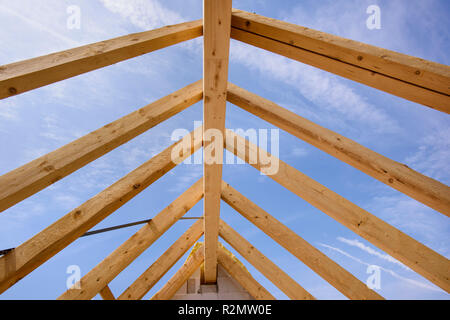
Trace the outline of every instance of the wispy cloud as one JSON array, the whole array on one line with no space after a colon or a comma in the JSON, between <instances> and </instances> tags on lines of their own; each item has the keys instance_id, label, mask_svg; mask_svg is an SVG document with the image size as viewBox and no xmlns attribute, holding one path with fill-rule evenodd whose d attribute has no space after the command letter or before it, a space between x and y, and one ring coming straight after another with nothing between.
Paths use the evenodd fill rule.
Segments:
<instances>
[{"instance_id":1,"label":"wispy cloud","mask_svg":"<svg viewBox=\"0 0 450 320\"><path fill-rule=\"evenodd\" d=\"M401 1L380 3L382 14L382 29L376 31L368 30L365 24L367 18L366 9L372 1L324 1L318 4L306 1L293 7L280 8L280 11L269 16L300 25L397 51L415 55L432 60L442 60L442 52L447 52L448 43L443 39L448 38L448 28L444 25L433 23L437 17L442 17L443 13L442 2L434 1L410 1L407 6ZM375 99L377 96L396 105L405 105L410 108L408 102L397 99L389 99L390 95L375 90L360 91L348 81L325 72L240 43L232 42L231 59L261 73L266 77L277 80L295 89L316 106L312 109L316 115L310 113L310 108L302 103L298 103L297 110L312 120L319 114L321 123L331 124L335 128L349 130L369 127L368 131L385 134L392 133L399 133L399 124L386 106ZM420 28L412 28L411 21L420 21ZM358 136L365 134L366 130L359 130ZM370 91L370 100L364 95ZM421 45L425 39L428 46ZM414 34L407 36L414 29ZM416 29L420 30L418 35Z\"/></svg>"},{"instance_id":2,"label":"wispy cloud","mask_svg":"<svg viewBox=\"0 0 450 320\"><path fill-rule=\"evenodd\" d=\"M22 14L22 13L18 12L0 4L0 12L2 11L23 21L32 27L41 31L49 34L53 37L61 41L65 44L71 46L79 46L80 42L77 41L58 32L34 19Z\"/></svg>"},{"instance_id":3,"label":"wispy cloud","mask_svg":"<svg viewBox=\"0 0 450 320\"><path fill-rule=\"evenodd\" d=\"M120 15L124 18L129 19L132 24L145 30L149 30L168 25L184 22L184 19L177 13L161 5L159 1L151 0L100 0L105 7L109 10Z\"/></svg>"},{"instance_id":4,"label":"wispy cloud","mask_svg":"<svg viewBox=\"0 0 450 320\"><path fill-rule=\"evenodd\" d=\"M381 270L387 273L396 278L406 282L417 287L430 290L439 292L443 292L442 290L434 286L426 284L426 283L409 278L400 275L394 271L390 269L389 269L379 266ZM325 244L320 243L321 246L329 249L339 253L363 265L368 266L372 265L372 264L365 262L358 258L353 256L345 251L336 247L335 247Z\"/></svg>"},{"instance_id":5,"label":"wispy cloud","mask_svg":"<svg viewBox=\"0 0 450 320\"><path fill-rule=\"evenodd\" d=\"M56 141L57 143L61 143L65 144L75 139L77 135L66 128L61 126L61 120L55 114L50 114L43 117L42 131L40 132L40 136L48 139Z\"/></svg>"},{"instance_id":6,"label":"wispy cloud","mask_svg":"<svg viewBox=\"0 0 450 320\"><path fill-rule=\"evenodd\" d=\"M299 157L303 157L307 155L308 155L308 151L304 148L299 147L295 147L291 149L291 152L292 156L299 158Z\"/></svg>"},{"instance_id":7,"label":"wispy cloud","mask_svg":"<svg viewBox=\"0 0 450 320\"><path fill-rule=\"evenodd\" d=\"M9 121L17 121L19 118L17 109L17 105L12 101L14 100L8 100L4 102L3 101L0 110L0 118L2 118ZM2 130L1 126L0 130Z\"/></svg>"},{"instance_id":8,"label":"wispy cloud","mask_svg":"<svg viewBox=\"0 0 450 320\"><path fill-rule=\"evenodd\" d=\"M375 256L391 263L393 263L399 266L400 266L406 270L410 270L411 272L411 269L406 266L405 265L389 255L385 254L373 249L370 247L355 239L351 240L352 239L347 239L342 237L338 237L337 239L342 242L360 249L371 255Z\"/></svg>"},{"instance_id":9,"label":"wispy cloud","mask_svg":"<svg viewBox=\"0 0 450 320\"><path fill-rule=\"evenodd\" d=\"M450 254L450 250L448 244L448 234L450 225L446 217L424 205L409 197L392 191L389 195L374 197L368 207L370 211L375 213L381 218L392 225L416 239L438 252L444 255Z\"/></svg>"},{"instance_id":10,"label":"wispy cloud","mask_svg":"<svg viewBox=\"0 0 450 320\"><path fill-rule=\"evenodd\" d=\"M293 61L278 55L234 41L232 41L230 53L231 61L240 63L248 67L298 90L304 97L316 105L321 109L316 112L328 113L328 118L330 111L337 118L344 119L349 122L354 122L358 121L370 126L373 131L393 132L397 130L397 124L381 110L371 103L352 88L346 85L344 81L333 75L313 67Z\"/></svg>"},{"instance_id":11,"label":"wispy cloud","mask_svg":"<svg viewBox=\"0 0 450 320\"><path fill-rule=\"evenodd\" d=\"M196 181L202 176L203 172L203 165L184 164L180 164L182 170L177 171L176 177L176 181L168 191L170 192L177 193L185 191L187 189Z\"/></svg>"},{"instance_id":12,"label":"wispy cloud","mask_svg":"<svg viewBox=\"0 0 450 320\"><path fill-rule=\"evenodd\" d=\"M55 195L53 199L59 207L65 210L71 210L81 204L81 202L79 198L69 193L64 193L66 194L59 194Z\"/></svg>"},{"instance_id":13,"label":"wispy cloud","mask_svg":"<svg viewBox=\"0 0 450 320\"><path fill-rule=\"evenodd\" d=\"M307 3L299 5L291 10L282 14L281 19L292 23L319 30L366 43L436 61L444 59L448 61L448 55L442 57L443 48L448 45L447 39L450 33L446 25L434 22L446 19L446 9L442 3L446 1L432 0L427 1L415 0L409 0L407 5L401 1L377 1L381 9L382 19L381 29L374 31L366 28L366 20L368 16L365 9L370 5L374 4L373 0L350 1L344 0L334 0L332 1L324 1L318 6L311 6ZM414 29L411 25L411 20L420 23L420 27ZM427 46L421 45L425 37Z\"/></svg>"},{"instance_id":14,"label":"wispy cloud","mask_svg":"<svg viewBox=\"0 0 450 320\"><path fill-rule=\"evenodd\" d=\"M107 9L114 13L118 14L136 27L144 31L162 27L168 25L176 24L189 21L179 13L172 10L166 7L157 0L100 0L105 7ZM201 53L202 38L197 38L190 41L181 43L180 46L197 53Z\"/></svg>"},{"instance_id":15,"label":"wispy cloud","mask_svg":"<svg viewBox=\"0 0 450 320\"><path fill-rule=\"evenodd\" d=\"M444 183L450 184L450 168L449 164L450 158L450 126L436 125L432 131L421 139L420 144L416 152L405 159L405 162L413 168Z\"/></svg>"}]
</instances>

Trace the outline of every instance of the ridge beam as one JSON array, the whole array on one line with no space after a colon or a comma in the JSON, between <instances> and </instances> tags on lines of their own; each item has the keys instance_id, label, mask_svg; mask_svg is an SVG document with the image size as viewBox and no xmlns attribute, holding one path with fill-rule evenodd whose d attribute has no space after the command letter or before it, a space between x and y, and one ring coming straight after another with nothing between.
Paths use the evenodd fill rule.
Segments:
<instances>
[{"instance_id":1,"label":"ridge beam","mask_svg":"<svg viewBox=\"0 0 450 320\"><path fill-rule=\"evenodd\" d=\"M217 279L217 248L220 213L220 193L222 174L223 152L223 142L214 140L224 136L229 54L231 21L232 0L226 0L214 1L210 0L204 0L203 5L204 44L203 61L203 124L204 128L203 137L204 144L203 149L204 173L204 248L205 252L204 279L206 283L215 283Z\"/></svg>"}]
</instances>

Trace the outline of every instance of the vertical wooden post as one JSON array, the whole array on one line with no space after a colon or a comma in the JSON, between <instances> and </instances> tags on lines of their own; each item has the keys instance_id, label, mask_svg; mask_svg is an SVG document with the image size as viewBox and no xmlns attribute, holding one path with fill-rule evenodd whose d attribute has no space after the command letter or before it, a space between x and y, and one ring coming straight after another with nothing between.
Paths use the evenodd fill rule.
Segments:
<instances>
[{"instance_id":1,"label":"vertical wooden post","mask_svg":"<svg viewBox=\"0 0 450 320\"><path fill-rule=\"evenodd\" d=\"M204 130L203 135L204 185L204 203L205 263L204 278L206 283L215 283L217 275L217 248L220 208L220 202L223 150L223 142L225 123L225 117L228 71L232 0L204 0L203 15L204 41L203 74L204 72L203 87L204 92L203 99L203 118Z\"/></svg>"}]
</instances>

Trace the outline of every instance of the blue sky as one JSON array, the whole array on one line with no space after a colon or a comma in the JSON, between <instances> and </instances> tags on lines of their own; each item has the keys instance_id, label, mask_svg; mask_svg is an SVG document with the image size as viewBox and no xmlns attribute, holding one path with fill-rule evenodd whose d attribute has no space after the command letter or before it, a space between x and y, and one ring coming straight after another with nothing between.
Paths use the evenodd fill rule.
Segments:
<instances>
[{"instance_id":1,"label":"blue sky","mask_svg":"<svg viewBox=\"0 0 450 320\"><path fill-rule=\"evenodd\" d=\"M231 44L229 78L231 82L271 100L321 125L346 136L386 156L450 185L450 119L448 115L233 40ZM20 95L0 101L0 175L5 173L125 115L202 77L202 40L196 39ZM43 1L21 0L14 1L0 0L0 65L38 56L131 33L202 18L202 0L171 1L151 0L47 0ZM234 1L233 7L282 20L445 64L450 65L450 3L444 0L352 1ZM224 165L223 176L227 182L364 282L368 279L367 266L373 264L382 267L380 294L389 299L449 299L449 295L315 208L249 166L250 165ZM17 246L102 190L171 144L171 132L178 128L193 129L194 122L202 119L201 102L193 106L46 189L0 214L0 249ZM280 131L280 158L309 176L445 256L450 257L450 223L445 216L392 189L285 132ZM67 269L68 265L79 265L84 275L134 233L139 226L79 239L0 296L0 299L54 299L66 290ZM94 228L99 228L153 217L202 176L202 166L181 164ZM318 299L344 299L344 296L223 202L220 216ZM117 297L192 224L192 219L177 223L109 285ZM227 128L274 128L270 124L228 103L226 124ZM375 3L381 7L381 30L366 29L366 7ZM81 26L79 30L66 28L68 5L78 5L81 10ZM259 282L281 300L287 297L237 254ZM153 295L182 264L184 256L145 297ZM201 216L202 202L189 211L188 216Z\"/></svg>"}]
</instances>

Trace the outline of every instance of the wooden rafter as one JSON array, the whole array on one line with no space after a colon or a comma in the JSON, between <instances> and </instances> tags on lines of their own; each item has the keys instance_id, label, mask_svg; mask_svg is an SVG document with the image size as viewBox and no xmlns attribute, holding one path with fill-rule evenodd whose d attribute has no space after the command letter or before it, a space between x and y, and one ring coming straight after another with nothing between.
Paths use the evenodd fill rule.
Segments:
<instances>
[{"instance_id":1,"label":"wooden rafter","mask_svg":"<svg viewBox=\"0 0 450 320\"><path fill-rule=\"evenodd\" d=\"M82 278L74 289L70 288L57 299L64 300L84 300L93 298L99 291L109 283L144 251L150 246L202 198L203 194L203 181L201 178L169 205L120 246Z\"/></svg>"},{"instance_id":2,"label":"wooden rafter","mask_svg":"<svg viewBox=\"0 0 450 320\"><path fill-rule=\"evenodd\" d=\"M150 300L170 300L174 295L180 288L189 278L194 273L197 268L199 268L204 261L204 251L203 244L197 243L186 261L181 267L168 281Z\"/></svg>"},{"instance_id":3,"label":"wooden rafter","mask_svg":"<svg viewBox=\"0 0 450 320\"><path fill-rule=\"evenodd\" d=\"M269 214L222 181L223 147L218 148L210 130L215 130L226 137L225 148L248 163L250 154L261 154L257 146L225 129L226 98L233 103L438 211L450 217L450 188L445 185L364 147L332 131L315 124L265 99L227 82L230 37L446 113L450 113L450 67L239 10L231 10L231 0L215 1L204 0L204 19L116 38L0 67L0 100L200 36L204 34L203 80L194 83L0 177L0 212L36 193L188 107L203 98L203 128L196 129L194 134L171 146L13 250L0 257L0 294L123 205L203 145L204 163L204 177L196 183L81 279L81 289L69 289L58 299L90 299L99 293L104 300L116 300L108 284L204 196L204 219L195 223L117 299L141 299L204 232L205 243L196 245L184 265L152 299L170 299L187 279L204 263L204 280L208 283L216 282L218 262L256 299L275 299L218 241L218 234L292 299L315 299L309 293L224 222L220 220L220 198L351 299L383 299L379 295ZM273 156L268 155L273 163L278 163L279 171L269 176L274 180L443 289L450 293L449 260ZM268 164L249 163L258 170L263 170ZM196 139L203 131L203 140Z\"/></svg>"},{"instance_id":4,"label":"wooden rafter","mask_svg":"<svg viewBox=\"0 0 450 320\"><path fill-rule=\"evenodd\" d=\"M200 80L121 118L66 145L50 153L28 163L0 177L0 212L8 208L52 184L135 137L185 109L189 106L201 100L202 96L202 81Z\"/></svg>"},{"instance_id":5,"label":"wooden rafter","mask_svg":"<svg viewBox=\"0 0 450 320\"><path fill-rule=\"evenodd\" d=\"M77 208L73 210L45 229L13 250L0 258L0 294L42 264L112 213L170 170L175 166L172 151L183 143L182 141L174 144L139 167ZM201 147L201 141L194 141L194 134L190 134L191 148L184 153L179 155L179 160L185 159ZM202 127L195 129L199 132Z\"/></svg>"},{"instance_id":6,"label":"wooden rafter","mask_svg":"<svg viewBox=\"0 0 450 320\"><path fill-rule=\"evenodd\" d=\"M282 291L291 299L296 300L312 300L316 299L293 279L264 255L237 232L222 220L220 222L219 235L228 243L251 264Z\"/></svg>"},{"instance_id":7,"label":"wooden rafter","mask_svg":"<svg viewBox=\"0 0 450 320\"><path fill-rule=\"evenodd\" d=\"M225 125L226 93L227 89L229 52L232 0L212 1L204 0L204 15L203 19L204 29L203 80L203 121L204 131L203 135L204 143L203 153L204 169L204 216L205 242L204 246L205 254L205 268L204 272L205 282L210 283L216 282L217 272L217 252L218 230L220 215L220 189L221 185L223 152L222 143L218 143L211 136L214 130L218 130L223 136ZM219 149L214 147L220 145Z\"/></svg>"},{"instance_id":8,"label":"wooden rafter","mask_svg":"<svg viewBox=\"0 0 450 320\"><path fill-rule=\"evenodd\" d=\"M116 300L113 294L108 285L101 289L99 293L103 300Z\"/></svg>"},{"instance_id":9,"label":"wooden rafter","mask_svg":"<svg viewBox=\"0 0 450 320\"><path fill-rule=\"evenodd\" d=\"M231 276L256 300L275 300L272 294L268 291L260 284L255 280L248 270L243 267L242 263L238 261L236 257L234 257L219 241L218 246L218 261Z\"/></svg>"},{"instance_id":10,"label":"wooden rafter","mask_svg":"<svg viewBox=\"0 0 450 320\"><path fill-rule=\"evenodd\" d=\"M346 199L273 156L269 155L271 163L278 163L278 172L269 177L348 228L395 258L440 287L448 292L450 291L450 280L448 276L448 270L450 270L450 261L444 257L404 233ZM227 129L226 145L228 150L247 162L250 153L259 154L259 148L253 144ZM261 171L261 162L250 164L257 169ZM231 143L235 138L238 144L246 148L236 148L236 143Z\"/></svg>"},{"instance_id":11,"label":"wooden rafter","mask_svg":"<svg viewBox=\"0 0 450 320\"><path fill-rule=\"evenodd\" d=\"M118 297L118 300L140 300L148 292L187 251L203 234L203 221L198 220L176 241L137 279Z\"/></svg>"},{"instance_id":12,"label":"wooden rafter","mask_svg":"<svg viewBox=\"0 0 450 320\"><path fill-rule=\"evenodd\" d=\"M232 16L232 24L231 37L235 39L316 67L395 95L450 114L450 67L440 64L384 49L281 21L234 9Z\"/></svg>"},{"instance_id":13,"label":"wooden rafter","mask_svg":"<svg viewBox=\"0 0 450 320\"><path fill-rule=\"evenodd\" d=\"M201 36L202 32L202 21L198 20L170 26L166 26L162 28L128 35L79 47L11 64L0 66L0 99L12 96L56 82L66 79L138 56L172 45Z\"/></svg>"},{"instance_id":14,"label":"wooden rafter","mask_svg":"<svg viewBox=\"0 0 450 320\"><path fill-rule=\"evenodd\" d=\"M350 299L365 300L376 300L383 299L379 294L369 288L362 282L354 276L291 230L230 186L223 181L222 190L222 199L233 208L296 257L339 291Z\"/></svg>"},{"instance_id":15,"label":"wooden rafter","mask_svg":"<svg viewBox=\"0 0 450 320\"><path fill-rule=\"evenodd\" d=\"M339 134L318 125L290 111L285 109L271 101L252 93L233 84L228 83L228 101L284 130L358 169L382 182L450 217L450 188L444 184L421 174L405 165L392 160L365 147Z\"/></svg>"}]
</instances>

